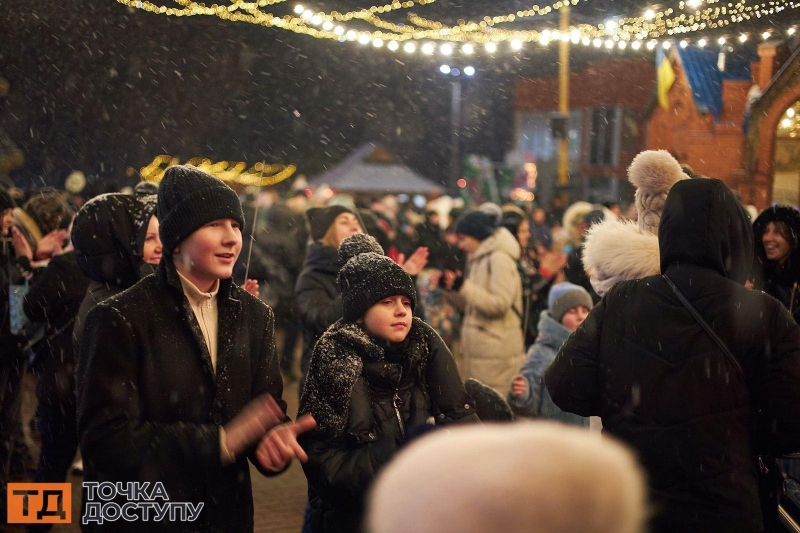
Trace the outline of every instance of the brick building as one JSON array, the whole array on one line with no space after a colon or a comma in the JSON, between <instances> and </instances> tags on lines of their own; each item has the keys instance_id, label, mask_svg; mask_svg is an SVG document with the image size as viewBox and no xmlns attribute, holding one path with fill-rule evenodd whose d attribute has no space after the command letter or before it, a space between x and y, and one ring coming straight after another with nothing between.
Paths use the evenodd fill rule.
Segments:
<instances>
[{"instance_id":1,"label":"brick building","mask_svg":"<svg viewBox=\"0 0 800 533\"><path fill-rule=\"evenodd\" d=\"M655 66L651 60L637 58L591 62L584 70L572 72L570 78L570 112L568 122L569 152L569 167L574 196L595 200L618 197L623 193L622 188L627 186L626 169L635 155L645 148L646 119L655 94ZM552 197L557 175L558 143L551 136L550 121L558 113L558 78L524 78L517 82L515 94L515 116L514 149L534 160L538 168L537 195L546 203Z\"/></svg>"},{"instance_id":2,"label":"brick building","mask_svg":"<svg viewBox=\"0 0 800 533\"><path fill-rule=\"evenodd\" d=\"M721 179L740 194L744 202L762 209L774 201L797 206L800 201L800 49L793 54L785 44L768 42L756 47L673 47L669 53L676 79L668 93L669 106L666 110L657 104L655 65L649 58L609 60L591 64L584 72L572 72L570 86L570 175L580 197L596 201L607 196L626 197L622 189L627 167L635 154L644 149L665 149L697 173ZM518 82L515 103L515 149L535 155L542 185L552 191L558 147L549 130L549 119L557 110L558 78L523 79Z\"/></svg>"}]
</instances>

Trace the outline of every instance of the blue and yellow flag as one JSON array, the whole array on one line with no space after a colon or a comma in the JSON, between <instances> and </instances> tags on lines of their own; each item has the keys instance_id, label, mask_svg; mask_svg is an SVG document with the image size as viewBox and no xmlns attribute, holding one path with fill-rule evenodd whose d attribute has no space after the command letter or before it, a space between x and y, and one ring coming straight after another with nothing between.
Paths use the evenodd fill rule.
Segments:
<instances>
[{"instance_id":1,"label":"blue and yellow flag","mask_svg":"<svg viewBox=\"0 0 800 533\"><path fill-rule=\"evenodd\" d=\"M656 53L657 81L657 91L659 103L663 109L669 109L668 92L675 80L675 74L668 56L664 51L662 47L658 47Z\"/></svg>"}]
</instances>

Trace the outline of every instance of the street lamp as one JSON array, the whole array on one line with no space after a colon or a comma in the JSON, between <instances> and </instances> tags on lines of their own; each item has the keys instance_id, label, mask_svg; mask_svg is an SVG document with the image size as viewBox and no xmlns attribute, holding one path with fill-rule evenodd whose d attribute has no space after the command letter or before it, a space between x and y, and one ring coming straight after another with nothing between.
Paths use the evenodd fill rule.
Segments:
<instances>
[{"instance_id":1,"label":"street lamp","mask_svg":"<svg viewBox=\"0 0 800 533\"><path fill-rule=\"evenodd\" d=\"M460 140L461 116L462 70L445 64L439 67L440 73L451 77L451 157L448 177L450 186L455 186L460 176ZM472 65L463 66L463 76L470 77L475 76L476 70Z\"/></svg>"}]
</instances>

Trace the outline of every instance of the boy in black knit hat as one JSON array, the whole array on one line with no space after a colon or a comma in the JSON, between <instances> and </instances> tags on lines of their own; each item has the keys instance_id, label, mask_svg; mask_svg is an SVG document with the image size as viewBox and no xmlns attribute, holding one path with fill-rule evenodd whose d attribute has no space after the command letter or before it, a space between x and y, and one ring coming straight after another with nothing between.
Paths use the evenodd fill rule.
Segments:
<instances>
[{"instance_id":1,"label":"boy in black knit hat","mask_svg":"<svg viewBox=\"0 0 800 533\"><path fill-rule=\"evenodd\" d=\"M273 475L285 469L294 457L306 460L295 436L315 426L310 416L291 424L286 417L274 337L274 316L272 310L232 282L232 268L242 248L241 227L245 221L237 195L223 182L190 166L169 167L159 187L157 207L164 256L154 275L148 276L126 291L99 304L88 315L81 345L78 375L79 429L87 481L131 482L162 482L171 501L205 504L192 525L166 521L156 524L143 520L106 522L97 529L145 531L179 530L253 532L253 509L248 458L263 475Z\"/></svg>"},{"instance_id":2,"label":"boy in black knit hat","mask_svg":"<svg viewBox=\"0 0 800 533\"><path fill-rule=\"evenodd\" d=\"M339 248L340 261L344 264L339 273L338 281L342 294L344 316L326 331L315 346L298 412L313 415L318 427L298 439L310 459L303 466L311 491L311 531L359 531L365 494L378 471L412 435L420 432L420 428L477 420L472 401L465 390L450 351L432 328L412 314L416 304L416 291L411 279L400 266L386 256L377 241L368 235L356 234L343 240Z\"/></svg>"}]
</instances>

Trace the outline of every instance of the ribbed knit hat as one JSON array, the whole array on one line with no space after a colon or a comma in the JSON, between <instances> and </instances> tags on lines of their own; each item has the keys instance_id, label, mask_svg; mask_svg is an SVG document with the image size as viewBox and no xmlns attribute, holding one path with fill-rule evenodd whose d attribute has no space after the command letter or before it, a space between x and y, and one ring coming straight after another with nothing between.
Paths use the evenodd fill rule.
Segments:
<instances>
[{"instance_id":1,"label":"ribbed knit hat","mask_svg":"<svg viewBox=\"0 0 800 533\"><path fill-rule=\"evenodd\" d=\"M635 195L635 203L638 214L638 224L640 229L657 235L657 233L666 198L673 185L679 181L690 178L684 172L678 161L665 150L650 150L642 152L635 157L628 169L628 179L637 189Z\"/></svg>"},{"instance_id":2,"label":"ribbed knit hat","mask_svg":"<svg viewBox=\"0 0 800 533\"><path fill-rule=\"evenodd\" d=\"M332 205L325 207L317 207L307 210L307 218L309 222L310 234L314 241L318 241L323 238L334 221L341 213L354 213L349 209L340 205Z\"/></svg>"},{"instance_id":3,"label":"ribbed knit hat","mask_svg":"<svg viewBox=\"0 0 800 533\"><path fill-rule=\"evenodd\" d=\"M472 211L462 216L456 225L456 233L470 236L481 242L492 235L498 223L497 217L493 214L480 211Z\"/></svg>"},{"instance_id":4,"label":"ribbed knit hat","mask_svg":"<svg viewBox=\"0 0 800 533\"><path fill-rule=\"evenodd\" d=\"M553 286L550 291L548 298L548 307L551 317L557 321L560 322L566 312L573 307L583 306L590 310L593 308L593 302L590 295L586 289L578 285L568 282L563 282Z\"/></svg>"},{"instance_id":5,"label":"ribbed knit hat","mask_svg":"<svg viewBox=\"0 0 800 533\"><path fill-rule=\"evenodd\" d=\"M353 322L364 316L368 309L385 298L400 295L410 298L413 311L417 302L416 290L413 280L398 264L383 254L383 250L374 238L365 234L354 234L344 239L339 246L339 260L344 264L338 275L338 281L342 296L344 321Z\"/></svg>"},{"instance_id":6,"label":"ribbed knit hat","mask_svg":"<svg viewBox=\"0 0 800 533\"><path fill-rule=\"evenodd\" d=\"M167 169L158 187L157 216L160 224L159 231L165 255L171 256L175 247L198 228L212 221L222 219L232 219L244 226L244 214L237 194L222 181L192 166L178 165Z\"/></svg>"}]
</instances>

